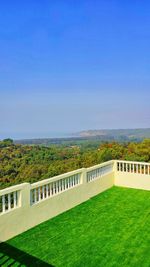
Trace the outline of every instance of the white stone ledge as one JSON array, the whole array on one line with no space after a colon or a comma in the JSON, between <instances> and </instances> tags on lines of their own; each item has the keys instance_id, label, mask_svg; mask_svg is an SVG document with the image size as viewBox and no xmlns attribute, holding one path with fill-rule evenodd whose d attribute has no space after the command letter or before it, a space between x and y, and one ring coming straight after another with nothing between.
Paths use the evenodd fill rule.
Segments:
<instances>
[{"instance_id":1,"label":"white stone ledge","mask_svg":"<svg viewBox=\"0 0 150 267\"><path fill-rule=\"evenodd\" d=\"M19 191L23 189L28 185L30 184L28 183L24 183L20 184L13 186L8 187L4 189L0 190L0 196L6 195L7 194L12 193L16 191Z\"/></svg>"}]
</instances>

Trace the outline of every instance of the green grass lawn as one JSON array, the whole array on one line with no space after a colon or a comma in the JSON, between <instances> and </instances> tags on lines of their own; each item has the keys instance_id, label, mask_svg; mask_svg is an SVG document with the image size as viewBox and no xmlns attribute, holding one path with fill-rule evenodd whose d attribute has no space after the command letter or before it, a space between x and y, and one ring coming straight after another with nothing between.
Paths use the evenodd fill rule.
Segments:
<instances>
[{"instance_id":1,"label":"green grass lawn","mask_svg":"<svg viewBox=\"0 0 150 267\"><path fill-rule=\"evenodd\" d=\"M16 237L1 245L0 266L26 266L42 266L85 267L104 267L108 267L112 266L117 267L123 266L150 267L150 192L141 190L113 187L82 204L50 220L45 222L34 228Z\"/></svg>"}]
</instances>

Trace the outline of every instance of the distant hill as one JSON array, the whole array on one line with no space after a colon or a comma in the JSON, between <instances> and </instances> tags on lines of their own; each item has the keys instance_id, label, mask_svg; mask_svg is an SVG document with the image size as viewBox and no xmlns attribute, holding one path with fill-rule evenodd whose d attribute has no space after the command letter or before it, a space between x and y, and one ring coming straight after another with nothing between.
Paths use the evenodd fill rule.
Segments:
<instances>
[{"instance_id":1,"label":"distant hill","mask_svg":"<svg viewBox=\"0 0 150 267\"><path fill-rule=\"evenodd\" d=\"M92 130L82 131L77 133L76 136L81 137L92 137L100 136L107 137L105 136L114 137L112 138L117 139L121 137L123 138L124 137L130 139L136 138L136 139L140 138L141 139L146 138L150 138L150 128L142 128L138 129L113 129L107 130L109 129L96 130Z\"/></svg>"},{"instance_id":2,"label":"distant hill","mask_svg":"<svg viewBox=\"0 0 150 267\"><path fill-rule=\"evenodd\" d=\"M80 143L80 142L96 140L101 142L105 141L112 142L110 141L127 142L133 141L137 142L141 141L146 138L150 138L150 128L146 128L144 129L118 129L106 130L108 129L100 130L91 130L83 131L73 134L72 137L60 138L47 138L27 139L15 140L14 142L15 144L34 145L44 145L48 146L52 144L70 144L72 145Z\"/></svg>"}]
</instances>

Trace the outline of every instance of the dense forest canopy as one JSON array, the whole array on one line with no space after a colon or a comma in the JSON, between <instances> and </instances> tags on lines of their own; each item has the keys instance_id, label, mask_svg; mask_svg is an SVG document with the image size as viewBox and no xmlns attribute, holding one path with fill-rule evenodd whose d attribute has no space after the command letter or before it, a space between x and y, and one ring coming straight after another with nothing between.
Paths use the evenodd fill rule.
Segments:
<instances>
[{"instance_id":1,"label":"dense forest canopy","mask_svg":"<svg viewBox=\"0 0 150 267\"><path fill-rule=\"evenodd\" d=\"M78 144L71 144L51 145L47 147L38 145L28 145L14 144L12 140L8 138L0 142L0 187L1 189L12 185L24 182L28 182L32 183L37 181L80 168L84 167L88 167L108 160L115 159L150 162L150 139L146 139L139 143L132 142L128 143L108 142L103 143L99 141L88 141L82 142Z\"/></svg>"}]
</instances>

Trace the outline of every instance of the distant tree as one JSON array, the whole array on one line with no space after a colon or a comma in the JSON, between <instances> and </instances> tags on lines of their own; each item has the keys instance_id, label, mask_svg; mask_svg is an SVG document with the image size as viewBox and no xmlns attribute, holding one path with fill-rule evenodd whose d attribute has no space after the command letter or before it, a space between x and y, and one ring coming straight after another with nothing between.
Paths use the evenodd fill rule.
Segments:
<instances>
[{"instance_id":1,"label":"distant tree","mask_svg":"<svg viewBox=\"0 0 150 267\"><path fill-rule=\"evenodd\" d=\"M6 139L2 140L4 141L0 141L0 147L4 147L11 146L13 144L13 140L9 138Z\"/></svg>"}]
</instances>

